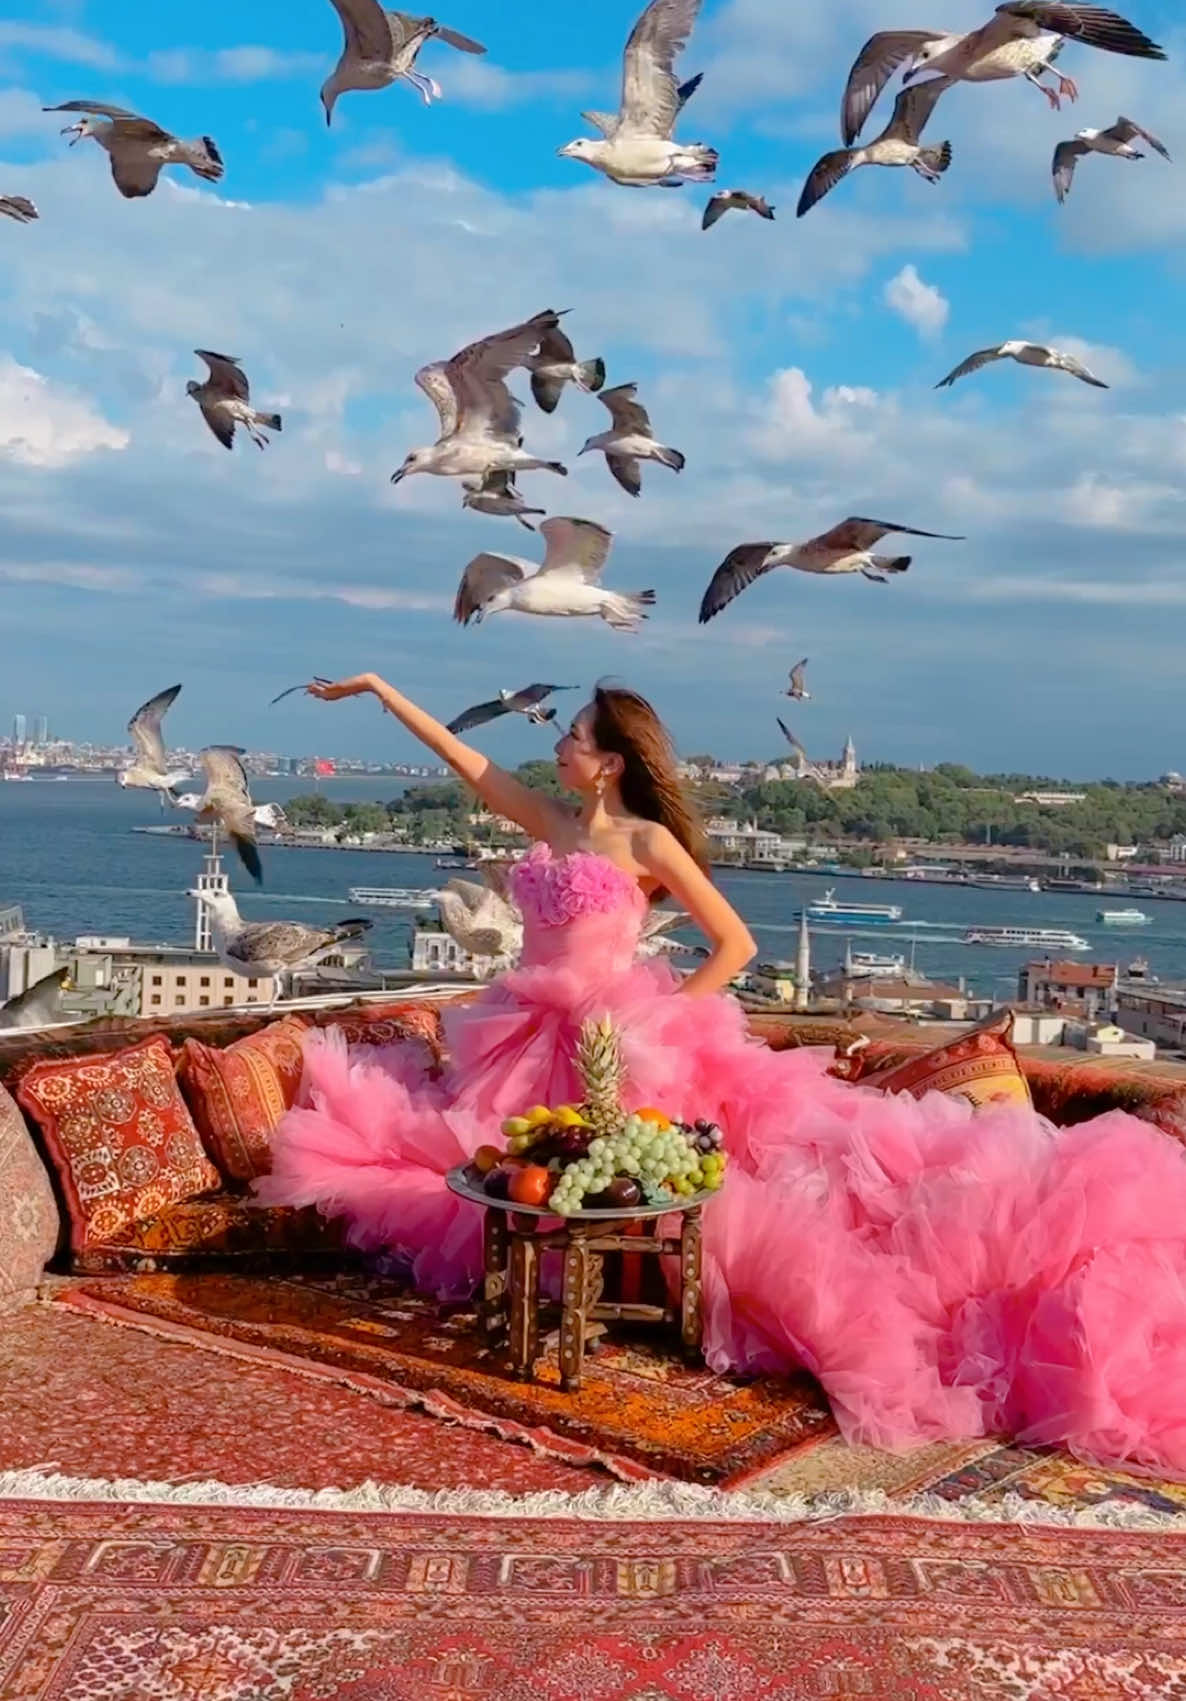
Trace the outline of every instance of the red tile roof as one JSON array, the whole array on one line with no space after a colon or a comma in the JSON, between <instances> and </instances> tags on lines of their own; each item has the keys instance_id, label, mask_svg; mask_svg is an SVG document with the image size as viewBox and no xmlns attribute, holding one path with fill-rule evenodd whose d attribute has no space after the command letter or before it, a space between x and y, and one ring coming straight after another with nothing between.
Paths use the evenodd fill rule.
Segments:
<instances>
[{"instance_id":1,"label":"red tile roof","mask_svg":"<svg viewBox=\"0 0 1186 1701\"><path fill-rule=\"evenodd\" d=\"M1058 961L1052 962L1041 960L1028 963L1026 968L1031 977L1053 985L1093 987L1110 987L1115 983L1118 973L1118 964L1085 964L1069 961Z\"/></svg>"}]
</instances>

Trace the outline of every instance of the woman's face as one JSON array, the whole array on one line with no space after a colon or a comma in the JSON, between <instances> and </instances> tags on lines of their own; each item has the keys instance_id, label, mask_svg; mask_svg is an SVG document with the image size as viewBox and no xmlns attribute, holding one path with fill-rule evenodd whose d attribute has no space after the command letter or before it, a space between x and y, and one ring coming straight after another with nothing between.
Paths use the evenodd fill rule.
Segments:
<instances>
[{"instance_id":1,"label":"woman's face","mask_svg":"<svg viewBox=\"0 0 1186 1701\"><path fill-rule=\"evenodd\" d=\"M579 793L593 789L598 776L605 764L605 757L597 748L592 733L594 706L590 703L580 710L567 730L554 747L558 777L563 785Z\"/></svg>"}]
</instances>

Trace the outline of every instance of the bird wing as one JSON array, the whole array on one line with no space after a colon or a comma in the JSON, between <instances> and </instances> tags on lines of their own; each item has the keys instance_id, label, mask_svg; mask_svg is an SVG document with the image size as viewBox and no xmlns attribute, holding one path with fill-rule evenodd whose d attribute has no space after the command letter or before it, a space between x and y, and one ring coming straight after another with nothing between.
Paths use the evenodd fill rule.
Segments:
<instances>
[{"instance_id":1,"label":"bird wing","mask_svg":"<svg viewBox=\"0 0 1186 1701\"><path fill-rule=\"evenodd\" d=\"M655 939L662 934L687 925L692 921L687 911L651 910L644 920L640 932L640 938L647 940Z\"/></svg>"},{"instance_id":2,"label":"bird wing","mask_svg":"<svg viewBox=\"0 0 1186 1701\"><path fill-rule=\"evenodd\" d=\"M137 145L130 148L119 144L133 139L122 125L108 145L108 151L112 178L124 198L139 198L149 195L155 189L164 163L161 158L146 150L140 138L136 138Z\"/></svg>"},{"instance_id":3,"label":"bird wing","mask_svg":"<svg viewBox=\"0 0 1186 1701\"><path fill-rule=\"evenodd\" d=\"M605 458L608 469L621 487L634 497L639 497L641 493L641 464L638 458L606 452Z\"/></svg>"},{"instance_id":4,"label":"bird wing","mask_svg":"<svg viewBox=\"0 0 1186 1701\"><path fill-rule=\"evenodd\" d=\"M247 775L240 759L244 752L240 747L212 746L199 751L199 759L208 784L200 807L215 817L230 837L239 856L252 878L259 883L262 879L262 867L256 842L256 824Z\"/></svg>"},{"instance_id":5,"label":"bird wing","mask_svg":"<svg viewBox=\"0 0 1186 1701\"><path fill-rule=\"evenodd\" d=\"M511 712L511 704L499 698L472 706L447 723L447 730L455 734L480 726Z\"/></svg>"},{"instance_id":6,"label":"bird wing","mask_svg":"<svg viewBox=\"0 0 1186 1701\"><path fill-rule=\"evenodd\" d=\"M589 520L565 517L553 517L543 521L539 528L547 546L540 574L559 572L578 575L587 584L596 583L600 577L612 545L613 533L597 523Z\"/></svg>"},{"instance_id":7,"label":"bird wing","mask_svg":"<svg viewBox=\"0 0 1186 1701\"><path fill-rule=\"evenodd\" d=\"M651 436L651 425L647 411L636 399L637 382L630 382L599 392L598 398L610 412L615 427L621 433L639 433L646 436Z\"/></svg>"},{"instance_id":8,"label":"bird wing","mask_svg":"<svg viewBox=\"0 0 1186 1701\"><path fill-rule=\"evenodd\" d=\"M459 404L458 434L466 436L509 438L518 442L521 411L504 384L505 377L537 350L543 335L557 324L559 315L547 309L520 324L466 346L445 364Z\"/></svg>"},{"instance_id":9,"label":"bird wing","mask_svg":"<svg viewBox=\"0 0 1186 1701\"><path fill-rule=\"evenodd\" d=\"M1137 138L1142 139L1164 158L1168 161L1171 156L1162 141L1130 119L1122 116L1103 134L1111 135L1121 142L1128 142Z\"/></svg>"},{"instance_id":10,"label":"bird wing","mask_svg":"<svg viewBox=\"0 0 1186 1701\"><path fill-rule=\"evenodd\" d=\"M454 435L458 429L459 405L450 362L435 362L420 368L415 375L415 382L431 401L439 416L439 436L443 439Z\"/></svg>"},{"instance_id":11,"label":"bird wing","mask_svg":"<svg viewBox=\"0 0 1186 1701\"><path fill-rule=\"evenodd\" d=\"M162 773L165 767L165 749L161 728L163 717L182 688L178 684L159 693L139 707L129 722L127 729L132 738L137 755L146 765L152 764L154 772Z\"/></svg>"},{"instance_id":12,"label":"bird wing","mask_svg":"<svg viewBox=\"0 0 1186 1701\"><path fill-rule=\"evenodd\" d=\"M1123 55L1165 60L1166 54L1141 31L1117 13L1095 5L1068 3L1064 0L1006 0L996 8L997 15L1078 41L1084 44ZM1023 29L1017 33L1032 33Z\"/></svg>"},{"instance_id":13,"label":"bird wing","mask_svg":"<svg viewBox=\"0 0 1186 1701\"><path fill-rule=\"evenodd\" d=\"M581 112L580 116L587 123L601 132L603 136L609 137L617 130L619 122L619 115L593 110Z\"/></svg>"},{"instance_id":14,"label":"bird wing","mask_svg":"<svg viewBox=\"0 0 1186 1701\"><path fill-rule=\"evenodd\" d=\"M922 30L877 32L865 43L851 69L842 100L841 131L846 146L851 146L859 134L873 106L893 72L928 42L941 39L945 32Z\"/></svg>"},{"instance_id":15,"label":"bird wing","mask_svg":"<svg viewBox=\"0 0 1186 1701\"><path fill-rule=\"evenodd\" d=\"M1051 351L1055 356L1053 363L1069 374L1095 387L1106 388L1110 387L1103 381L1099 379L1081 362L1074 356L1062 351Z\"/></svg>"},{"instance_id":16,"label":"bird wing","mask_svg":"<svg viewBox=\"0 0 1186 1701\"><path fill-rule=\"evenodd\" d=\"M126 119L137 118L136 114L128 109L107 103L96 102L82 99L77 99L42 108L46 112L76 112L109 117L113 119L121 118Z\"/></svg>"},{"instance_id":17,"label":"bird wing","mask_svg":"<svg viewBox=\"0 0 1186 1701\"><path fill-rule=\"evenodd\" d=\"M906 87L897 96L891 118L883 133L884 137L893 137L914 142L918 141L939 97L952 85L952 79L944 76L936 76Z\"/></svg>"},{"instance_id":18,"label":"bird wing","mask_svg":"<svg viewBox=\"0 0 1186 1701\"><path fill-rule=\"evenodd\" d=\"M736 205L736 201L730 193L714 194L708 202L704 210L701 226L702 230L707 230L721 218L732 207Z\"/></svg>"},{"instance_id":19,"label":"bird wing","mask_svg":"<svg viewBox=\"0 0 1186 1701\"><path fill-rule=\"evenodd\" d=\"M217 397L213 398L199 394L198 399L201 413L210 430L227 450L232 450L236 423L234 419L226 410L224 401Z\"/></svg>"},{"instance_id":20,"label":"bird wing","mask_svg":"<svg viewBox=\"0 0 1186 1701\"><path fill-rule=\"evenodd\" d=\"M536 705L544 701L548 696L557 691L575 689L575 687L545 683L533 683L514 692L507 705L510 709L519 710Z\"/></svg>"},{"instance_id":21,"label":"bird wing","mask_svg":"<svg viewBox=\"0 0 1186 1701\"><path fill-rule=\"evenodd\" d=\"M239 399L245 402L249 400L249 384L237 357L229 357L209 350L197 349L194 353L204 361L209 370L210 376L208 383L213 386L221 396Z\"/></svg>"},{"instance_id":22,"label":"bird wing","mask_svg":"<svg viewBox=\"0 0 1186 1701\"><path fill-rule=\"evenodd\" d=\"M571 341L557 323L545 330L539 341L538 356L542 362L561 364L575 361L575 351Z\"/></svg>"},{"instance_id":23,"label":"bird wing","mask_svg":"<svg viewBox=\"0 0 1186 1701\"><path fill-rule=\"evenodd\" d=\"M786 739L791 746L800 752L806 757L806 749L785 724L781 717L776 717L778 726Z\"/></svg>"},{"instance_id":24,"label":"bird wing","mask_svg":"<svg viewBox=\"0 0 1186 1701\"><path fill-rule=\"evenodd\" d=\"M976 351L950 371L935 387L949 387L960 378L976 371L988 364L1003 357L1000 345Z\"/></svg>"},{"instance_id":25,"label":"bird wing","mask_svg":"<svg viewBox=\"0 0 1186 1701\"><path fill-rule=\"evenodd\" d=\"M438 909L444 929L465 949L477 956L498 956L514 950L521 939L521 921L517 912L497 893L484 885L468 881L450 880L437 896Z\"/></svg>"},{"instance_id":26,"label":"bird wing","mask_svg":"<svg viewBox=\"0 0 1186 1701\"><path fill-rule=\"evenodd\" d=\"M669 138L681 104L673 66L677 55L686 45L700 9L700 0L651 0L631 31L624 51L620 117L616 132Z\"/></svg>"},{"instance_id":27,"label":"bird wing","mask_svg":"<svg viewBox=\"0 0 1186 1701\"><path fill-rule=\"evenodd\" d=\"M335 933L292 921L244 923L229 939L230 954L245 967L280 962L290 968L298 966L324 947L336 943Z\"/></svg>"},{"instance_id":28,"label":"bird wing","mask_svg":"<svg viewBox=\"0 0 1186 1701\"><path fill-rule=\"evenodd\" d=\"M465 568L458 588L454 608L454 618L464 626L483 609L487 601L499 591L525 579L532 564L504 555L484 551L472 559Z\"/></svg>"},{"instance_id":29,"label":"bird wing","mask_svg":"<svg viewBox=\"0 0 1186 1701\"><path fill-rule=\"evenodd\" d=\"M1090 151L1086 143L1078 140L1066 140L1059 143L1055 149L1052 162L1052 171L1055 195L1060 203L1064 201L1070 189L1078 157Z\"/></svg>"},{"instance_id":30,"label":"bird wing","mask_svg":"<svg viewBox=\"0 0 1186 1701\"><path fill-rule=\"evenodd\" d=\"M759 577L777 564L768 558L778 546L773 541L741 544L732 550L716 570L702 599L699 614L699 623L706 623L725 608L730 602Z\"/></svg>"},{"instance_id":31,"label":"bird wing","mask_svg":"<svg viewBox=\"0 0 1186 1701\"><path fill-rule=\"evenodd\" d=\"M457 50L476 55L484 55L487 51L486 47L472 38L451 29L439 25L434 33L436 38Z\"/></svg>"},{"instance_id":32,"label":"bird wing","mask_svg":"<svg viewBox=\"0 0 1186 1701\"><path fill-rule=\"evenodd\" d=\"M944 539L950 541L964 541L952 534L941 534L891 522L852 516L811 540L813 544L831 549L859 551L871 548L884 536L893 533Z\"/></svg>"},{"instance_id":33,"label":"bird wing","mask_svg":"<svg viewBox=\"0 0 1186 1701\"><path fill-rule=\"evenodd\" d=\"M345 53L351 57L367 62L389 63L402 42L394 37L392 19L400 15L386 13L376 0L331 0L343 26Z\"/></svg>"},{"instance_id":34,"label":"bird wing","mask_svg":"<svg viewBox=\"0 0 1186 1701\"><path fill-rule=\"evenodd\" d=\"M809 658L805 657L791 668L789 681L792 689L797 691L803 688L805 681L805 669Z\"/></svg>"},{"instance_id":35,"label":"bird wing","mask_svg":"<svg viewBox=\"0 0 1186 1701\"><path fill-rule=\"evenodd\" d=\"M848 149L840 149L824 154L815 164L804 183L796 211L800 218L834 188L852 167L853 153Z\"/></svg>"},{"instance_id":36,"label":"bird wing","mask_svg":"<svg viewBox=\"0 0 1186 1701\"><path fill-rule=\"evenodd\" d=\"M21 222L37 219L39 215L33 202L24 196L15 195L0 197L0 212Z\"/></svg>"}]
</instances>

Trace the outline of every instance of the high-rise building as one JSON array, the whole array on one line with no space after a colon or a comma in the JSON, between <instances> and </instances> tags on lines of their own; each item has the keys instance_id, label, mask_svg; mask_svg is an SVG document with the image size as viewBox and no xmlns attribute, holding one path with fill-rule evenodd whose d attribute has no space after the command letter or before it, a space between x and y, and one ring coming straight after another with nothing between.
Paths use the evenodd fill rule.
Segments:
<instances>
[{"instance_id":1,"label":"high-rise building","mask_svg":"<svg viewBox=\"0 0 1186 1701\"><path fill-rule=\"evenodd\" d=\"M47 715L37 715L34 724L34 736L33 740L35 747L43 748L49 743L49 727Z\"/></svg>"},{"instance_id":2,"label":"high-rise building","mask_svg":"<svg viewBox=\"0 0 1186 1701\"><path fill-rule=\"evenodd\" d=\"M26 744L27 726L26 715L18 713L14 715L13 721L12 740L17 747L22 747Z\"/></svg>"}]
</instances>

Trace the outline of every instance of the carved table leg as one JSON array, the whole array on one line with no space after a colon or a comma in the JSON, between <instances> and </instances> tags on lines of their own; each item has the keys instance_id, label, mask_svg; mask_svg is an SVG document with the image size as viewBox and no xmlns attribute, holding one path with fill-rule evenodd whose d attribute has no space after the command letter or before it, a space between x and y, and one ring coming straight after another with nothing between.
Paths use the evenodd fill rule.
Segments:
<instances>
[{"instance_id":1,"label":"carved table leg","mask_svg":"<svg viewBox=\"0 0 1186 1701\"><path fill-rule=\"evenodd\" d=\"M539 1253L532 1236L513 1232L510 1242L509 1274L510 1278L510 1363L513 1373L521 1379L531 1380L539 1353L538 1312Z\"/></svg>"},{"instance_id":2,"label":"carved table leg","mask_svg":"<svg viewBox=\"0 0 1186 1701\"><path fill-rule=\"evenodd\" d=\"M501 1210L489 1208L484 1213L483 1238L484 1268L483 1296L481 1310L481 1328L485 1344L489 1347L497 1346L504 1340L507 1328L507 1281L508 1235L506 1215Z\"/></svg>"},{"instance_id":3,"label":"carved table leg","mask_svg":"<svg viewBox=\"0 0 1186 1701\"><path fill-rule=\"evenodd\" d=\"M587 1309L589 1302L589 1251L583 1239L576 1237L571 1239L565 1251L559 1353L562 1389L573 1392L580 1388L584 1354Z\"/></svg>"},{"instance_id":4,"label":"carved table leg","mask_svg":"<svg viewBox=\"0 0 1186 1701\"><path fill-rule=\"evenodd\" d=\"M681 1300L681 1335L685 1356L690 1359L698 1358L702 1342L701 1266L701 1224L699 1207L684 1212L681 1227L680 1248Z\"/></svg>"}]
</instances>

